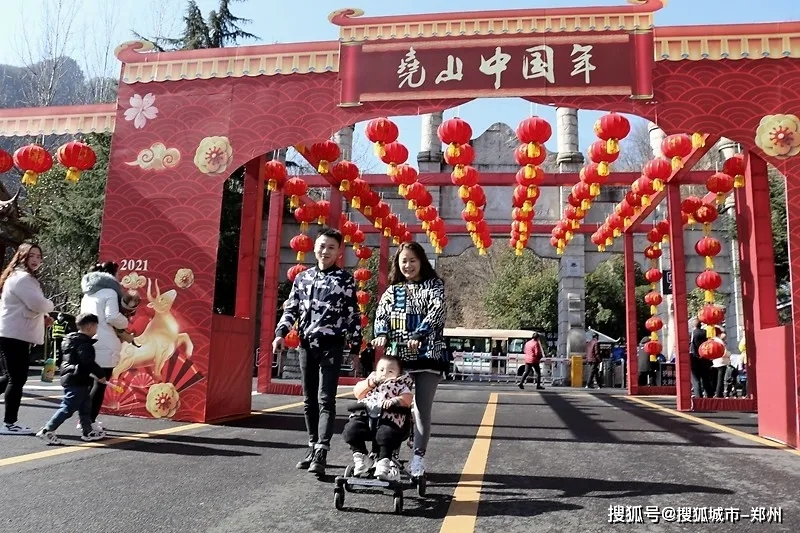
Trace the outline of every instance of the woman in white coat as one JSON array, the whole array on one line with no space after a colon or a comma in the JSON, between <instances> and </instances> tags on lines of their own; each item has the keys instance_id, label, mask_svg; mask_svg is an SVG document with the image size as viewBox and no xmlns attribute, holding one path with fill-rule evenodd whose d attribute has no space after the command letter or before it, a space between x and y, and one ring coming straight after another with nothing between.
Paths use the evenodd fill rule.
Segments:
<instances>
[{"instance_id":1,"label":"woman in white coat","mask_svg":"<svg viewBox=\"0 0 800 533\"><path fill-rule=\"evenodd\" d=\"M110 379L113 368L120 362L121 342L116 333L115 329L125 329L128 325L128 319L121 313L120 306L123 290L116 278L118 270L118 264L113 262L98 263L81 279L81 286L83 294L80 313L92 313L98 317L98 328L95 346L96 362L103 370L103 377ZM95 430L101 431L102 427L97 422L97 417L102 407L106 386L96 381L90 393L91 403L91 419Z\"/></svg>"},{"instance_id":2,"label":"woman in white coat","mask_svg":"<svg viewBox=\"0 0 800 533\"><path fill-rule=\"evenodd\" d=\"M44 296L36 274L42 263L43 258L41 249L38 245L23 243L18 248L10 263L0 277L0 393L5 392L5 405L4 422L0 428L0 434L11 435L26 435L35 433L31 428L18 424L18 414L24 386L28 376L31 345L43 345L46 322L52 321L48 314L54 307L53 302Z\"/></svg>"}]
</instances>

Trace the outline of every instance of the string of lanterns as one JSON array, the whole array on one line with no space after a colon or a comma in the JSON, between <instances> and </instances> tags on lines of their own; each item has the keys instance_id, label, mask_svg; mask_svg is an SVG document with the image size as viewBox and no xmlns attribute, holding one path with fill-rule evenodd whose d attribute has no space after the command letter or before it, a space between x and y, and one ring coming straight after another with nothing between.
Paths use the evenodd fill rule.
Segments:
<instances>
[{"instance_id":1,"label":"string of lanterns","mask_svg":"<svg viewBox=\"0 0 800 533\"><path fill-rule=\"evenodd\" d=\"M17 149L12 156L4 150L0 149L0 173L9 172L15 165L23 174L21 182L24 185L36 185L39 175L50 170L53 165L53 158L47 150L38 144L30 144ZM65 180L71 183L76 183L80 178L82 172L92 169L96 163L96 155L93 149L87 144L77 141L70 141L60 146L56 152L56 159L66 170Z\"/></svg>"},{"instance_id":2,"label":"string of lanterns","mask_svg":"<svg viewBox=\"0 0 800 533\"><path fill-rule=\"evenodd\" d=\"M545 144L550 138L552 134L551 125L539 116L532 116L520 122L515 131L520 144L514 152L516 163L522 167L517 172L515 178L517 184L514 189L512 199L512 220L509 244L515 250L515 254L521 256L530 238L530 231L535 215L535 205L540 195L539 187L544 179L544 173L539 166L546 160L547 154Z\"/></svg>"},{"instance_id":3,"label":"string of lanterns","mask_svg":"<svg viewBox=\"0 0 800 533\"><path fill-rule=\"evenodd\" d=\"M465 206L461 213L472 240L480 255L486 255L486 250L491 246L492 242L489 230L484 218L484 209L487 199L482 187L478 182L479 172L469 165L474 161L474 150L469 143L472 137L472 128L467 122L458 117L454 117L443 122L437 129L437 135L443 144L447 145L444 156L446 162L454 167L451 177L459 187L458 194Z\"/></svg>"}]
</instances>

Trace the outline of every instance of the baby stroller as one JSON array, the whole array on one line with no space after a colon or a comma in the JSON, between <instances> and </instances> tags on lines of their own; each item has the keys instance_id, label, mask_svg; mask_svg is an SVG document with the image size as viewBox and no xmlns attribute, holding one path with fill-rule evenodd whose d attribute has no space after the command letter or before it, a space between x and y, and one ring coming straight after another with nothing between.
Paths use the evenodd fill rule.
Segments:
<instances>
[{"instance_id":1,"label":"baby stroller","mask_svg":"<svg viewBox=\"0 0 800 533\"><path fill-rule=\"evenodd\" d=\"M337 476L335 480L334 497L334 505L337 510L341 510L344 506L345 492L355 493L358 489L365 490L383 490L393 493L393 509L396 514L402 513L403 507L403 496L404 490L415 487L419 496L424 497L426 493L426 479L424 474L418 478L412 478L405 468L406 462L399 459L400 445L392 454L391 459L401 475L398 481L384 481L374 477L374 466L363 476L354 476L354 465L347 465L343 476ZM407 415L405 423L402 428L403 440L407 439L411 432L412 424L411 409L403 407L393 407L391 411ZM347 408L349 412L357 415L366 416L367 412L364 404L356 404ZM370 428L375 432L380 419L370 417ZM373 457L377 455L378 449L377 443L373 441L372 446Z\"/></svg>"}]
</instances>

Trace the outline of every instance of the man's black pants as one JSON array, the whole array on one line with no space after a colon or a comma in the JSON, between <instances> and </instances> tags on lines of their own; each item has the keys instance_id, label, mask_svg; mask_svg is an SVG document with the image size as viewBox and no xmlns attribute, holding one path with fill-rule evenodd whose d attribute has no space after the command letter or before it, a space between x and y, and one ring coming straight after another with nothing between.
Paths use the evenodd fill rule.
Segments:
<instances>
[{"instance_id":1,"label":"man's black pants","mask_svg":"<svg viewBox=\"0 0 800 533\"><path fill-rule=\"evenodd\" d=\"M343 358L343 347L338 347L321 349L307 346L299 348L299 360L304 400L304 415L309 438L309 445L319 449L329 450L336 414L336 397L338 381Z\"/></svg>"}]
</instances>

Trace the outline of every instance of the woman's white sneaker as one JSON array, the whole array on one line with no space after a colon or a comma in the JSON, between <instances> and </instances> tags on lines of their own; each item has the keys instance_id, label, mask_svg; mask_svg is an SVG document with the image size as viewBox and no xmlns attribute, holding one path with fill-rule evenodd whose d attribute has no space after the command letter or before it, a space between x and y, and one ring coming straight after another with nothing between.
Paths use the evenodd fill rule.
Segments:
<instances>
[{"instance_id":1,"label":"woman's white sneaker","mask_svg":"<svg viewBox=\"0 0 800 533\"><path fill-rule=\"evenodd\" d=\"M367 454L359 452L353 453L354 469L353 476L362 476L367 473L374 464L374 459Z\"/></svg>"},{"instance_id":2,"label":"woman's white sneaker","mask_svg":"<svg viewBox=\"0 0 800 533\"><path fill-rule=\"evenodd\" d=\"M425 474L424 457L414 454L410 462L409 469L409 473L412 477L416 478L420 477Z\"/></svg>"},{"instance_id":3,"label":"woman's white sneaker","mask_svg":"<svg viewBox=\"0 0 800 533\"><path fill-rule=\"evenodd\" d=\"M81 436L81 440L86 442L90 442L102 440L102 439L106 438L106 434L102 431L92 430L89 434Z\"/></svg>"},{"instance_id":4,"label":"woman's white sneaker","mask_svg":"<svg viewBox=\"0 0 800 533\"><path fill-rule=\"evenodd\" d=\"M0 428L0 435L34 435L35 431L28 427L15 423L11 424L3 424Z\"/></svg>"}]
</instances>

